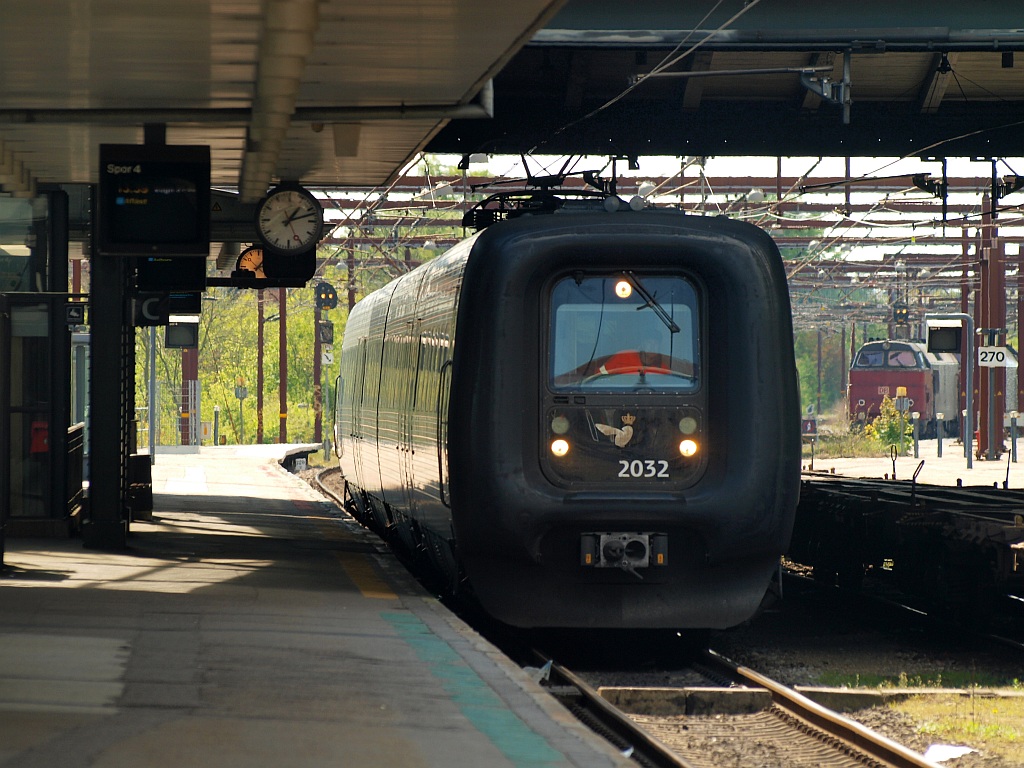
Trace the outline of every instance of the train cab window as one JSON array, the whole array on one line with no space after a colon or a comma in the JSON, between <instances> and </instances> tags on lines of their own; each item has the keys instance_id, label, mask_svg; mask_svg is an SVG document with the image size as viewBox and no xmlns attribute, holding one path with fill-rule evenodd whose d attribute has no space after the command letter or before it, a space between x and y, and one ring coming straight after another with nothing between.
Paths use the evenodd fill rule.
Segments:
<instances>
[{"instance_id":1,"label":"train cab window","mask_svg":"<svg viewBox=\"0 0 1024 768\"><path fill-rule=\"evenodd\" d=\"M854 367L860 368L915 368L924 367L923 359L911 348L900 345L888 348L876 347L862 349L858 356Z\"/></svg>"},{"instance_id":2,"label":"train cab window","mask_svg":"<svg viewBox=\"0 0 1024 768\"><path fill-rule=\"evenodd\" d=\"M877 367L883 367L885 363L885 351L880 348L864 348L859 354L856 363L856 367L872 368Z\"/></svg>"},{"instance_id":3,"label":"train cab window","mask_svg":"<svg viewBox=\"0 0 1024 768\"><path fill-rule=\"evenodd\" d=\"M888 367L907 368L915 368L920 366L917 356L912 349L894 349L889 351L887 362Z\"/></svg>"},{"instance_id":4,"label":"train cab window","mask_svg":"<svg viewBox=\"0 0 1024 768\"><path fill-rule=\"evenodd\" d=\"M699 318L697 293L691 282L680 276L647 275L575 276L560 279L552 289L550 310L549 381L555 390L594 389L672 391L697 389L699 382Z\"/></svg>"}]
</instances>

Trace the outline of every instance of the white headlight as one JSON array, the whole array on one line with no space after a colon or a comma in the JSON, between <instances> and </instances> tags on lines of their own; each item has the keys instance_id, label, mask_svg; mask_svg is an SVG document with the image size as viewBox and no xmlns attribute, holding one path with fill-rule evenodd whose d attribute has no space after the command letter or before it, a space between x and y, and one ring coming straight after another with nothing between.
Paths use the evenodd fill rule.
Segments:
<instances>
[{"instance_id":1,"label":"white headlight","mask_svg":"<svg viewBox=\"0 0 1024 768\"><path fill-rule=\"evenodd\" d=\"M697 453L698 447L697 443L694 440L686 439L680 442L679 447L680 453L685 457L692 457Z\"/></svg>"},{"instance_id":2,"label":"white headlight","mask_svg":"<svg viewBox=\"0 0 1024 768\"><path fill-rule=\"evenodd\" d=\"M564 457L569 451L569 444L567 440L561 439L557 439L551 442L550 448L553 454L557 457Z\"/></svg>"}]
</instances>

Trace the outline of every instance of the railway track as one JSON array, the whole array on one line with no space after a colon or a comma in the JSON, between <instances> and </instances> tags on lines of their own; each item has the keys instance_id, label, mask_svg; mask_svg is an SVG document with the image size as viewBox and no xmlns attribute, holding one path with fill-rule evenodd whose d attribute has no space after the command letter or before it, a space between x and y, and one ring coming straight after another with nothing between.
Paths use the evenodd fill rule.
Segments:
<instances>
[{"instance_id":1,"label":"railway track","mask_svg":"<svg viewBox=\"0 0 1024 768\"><path fill-rule=\"evenodd\" d=\"M954 487L918 484L914 481L881 481L805 473L788 559L809 566L818 580L857 589L868 574L887 580L896 589L959 622L974 626L1001 612L1007 595L1024 593L1024 490L982 486Z\"/></svg>"},{"instance_id":2,"label":"railway track","mask_svg":"<svg viewBox=\"0 0 1024 768\"><path fill-rule=\"evenodd\" d=\"M688 657L673 640L668 656L646 657L641 652L637 634L625 638L621 655L614 649L615 658L639 660L633 680L644 678L646 687L627 688L611 678L618 674L591 657L591 672L573 673L552 662L542 684L580 719L640 765L709 767L759 765L780 768L851 766L935 766L919 755L745 668L732 666L721 656L711 655L689 669L667 666L655 659ZM929 616L900 602L898 611L892 610L877 621L883 629L903 622L892 617L906 615L919 621L949 625L941 616ZM507 632L496 634L477 624L473 617L464 617L495 644L505 646L506 654L532 665L538 663L519 648L509 648ZM332 477L338 471L329 469L318 478L320 489L343 505ZM575 668L579 649L572 644L551 654ZM868 718L899 739L906 729L883 717ZM807 577L796 579L808 587L822 588L819 581ZM855 592L847 595L857 605L870 595ZM726 700L722 688L729 688L729 709L723 709L718 702ZM789 605L795 599L791 583L786 590ZM868 675L874 670L869 654L864 671ZM746 696L748 702L737 710L733 703ZM748 663L761 667L756 652ZM891 653L892 646L883 644L879 653ZM1021 645L1003 640L1002 644L1019 649ZM923 750L919 739L907 741ZM675 688L652 688L664 683ZM849 617L850 606L840 612ZM907 647L918 647L912 638ZM960 638L963 629L952 632ZM608 655L595 651L602 660Z\"/></svg>"},{"instance_id":3,"label":"railway track","mask_svg":"<svg viewBox=\"0 0 1024 768\"><path fill-rule=\"evenodd\" d=\"M563 674L564 667L552 664L542 684L585 723L641 765L703 766L754 765L782 768L849 766L933 765L917 753L871 733L866 727L831 712L780 685L766 685L748 668L732 668L723 657L713 655L689 669L670 665L690 656L693 644L673 638L669 649L657 642L646 656L639 635L631 633L586 649L557 636L540 641L560 660L575 668L581 652L590 659L582 663L596 672ZM526 638L517 638L518 647L510 647L508 633L491 631L473 615L462 617L519 663L538 663L524 652ZM626 688L614 678L618 673L609 671L608 652L616 659L632 659L638 673L631 680L645 679L644 687ZM923 750L920 739L910 738L908 727L876 712L867 721ZM868 649L866 658L846 664L834 658L833 668L873 674L877 671ZM883 629L893 625L893 615L905 615L935 624L941 620L902 606L900 612L886 614L879 622ZM801 625L798 594L787 587L787 615ZM343 505L331 480L336 471L321 473L320 488ZM791 645L799 659L801 640L791 644L779 640L787 665L792 663ZM738 711L720 708L727 688L729 705L746 696L748 702ZM725 654L748 658L743 651L750 639L744 636L739 646ZM878 652L891 659L893 644L881 643ZM762 667L758 651L746 661L753 667ZM891 661L878 666L879 674L892 674ZM820 591L819 582L805 578L799 582ZM918 635L916 629L907 646L917 648ZM850 594L857 606L867 596ZM807 663L814 664L819 655L812 653ZM914 675L917 667L899 666ZM774 655L771 639L767 641L768 653ZM850 606L840 612L849 619ZM614 645L623 641L621 653ZM653 689L661 684L675 687Z\"/></svg>"},{"instance_id":4,"label":"railway track","mask_svg":"<svg viewBox=\"0 0 1024 768\"><path fill-rule=\"evenodd\" d=\"M686 768L719 768L723 765L763 765L781 768L849 768L871 766L879 768L937 768L920 755L876 733L747 668L737 666L710 651L693 667L716 687L683 689L594 688L581 676L549 660L543 661L543 685L584 723L602 735L639 764L647 766L682 766Z\"/></svg>"},{"instance_id":5,"label":"railway track","mask_svg":"<svg viewBox=\"0 0 1024 768\"><path fill-rule=\"evenodd\" d=\"M848 601L864 612L865 621L877 625L893 621L896 616L900 622L914 622L923 630L946 632L963 637L969 636L980 642L1024 652L1024 597L1007 594L1001 602L999 610L984 623L974 626L953 621L948 616L933 612L932 607L905 595L893 596L886 593L884 584L874 583L867 579L856 589L848 590L836 585L821 585L797 565L796 569L787 565L783 570L783 577L790 581L813 585L820 590L832 590L837 594L843 594Z\"/></svg>"}]
</instances>

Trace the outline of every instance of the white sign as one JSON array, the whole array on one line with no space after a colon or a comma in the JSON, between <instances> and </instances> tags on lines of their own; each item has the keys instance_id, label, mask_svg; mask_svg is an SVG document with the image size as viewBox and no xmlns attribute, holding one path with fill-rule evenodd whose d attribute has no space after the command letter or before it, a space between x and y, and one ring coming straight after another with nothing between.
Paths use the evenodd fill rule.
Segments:
<instances>
[{"instance_id":1,"label":"white sign","mask_svg":"<svg viewBox=\"0 0 1024 768\"><path fill-rule=\"evenodd\" d=\"M1018 368L1018 363L1014 356L1006 347L992 346L981 346L978 350L978 361L980 366L985 367L997 367Z\"/></svg>"}]
</instances>

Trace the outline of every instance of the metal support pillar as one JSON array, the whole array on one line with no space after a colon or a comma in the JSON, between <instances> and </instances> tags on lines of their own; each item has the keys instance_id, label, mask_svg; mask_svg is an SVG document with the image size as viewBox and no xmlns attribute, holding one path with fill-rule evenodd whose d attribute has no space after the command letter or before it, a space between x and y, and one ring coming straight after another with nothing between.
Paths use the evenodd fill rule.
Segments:
<instances>
[{"instance_id":1,"label":"metal support pillar","mask_svg":"<svg viewBox=\"0 0 1024 768\"><path fill-rule=\"evenodd\" d=\"M314 438L314 442L323 443L323 402L322 379L322 358L323 352L321 340L320 329L322 314L320 306L316 306L314 310L314 325L313 380Z\"/></svg>"},{"instance_id":2,"label":"metal support pillar","mask_svg":"<svg viewBox=\"0 0 1024 768\"><path fill-rule=\"evenodd\" d=\"M198 396L198 372L199 364L197 348L183 348L181 352L182 376L180 398L181 398L180 437L181 445L198 445L199 423L200 418Z\"/></svg>"},{"instance_id":3,"label":"metal support pillar","mask_svg":"<svg viewBox=\"0 0 1024 768\"><path fill-rule=\"evenodd\" d=\"M1005 270L1002 245L996 234L994 215L986 197L983 203L983 213L977 248L980 271L980 289L976 298L975 313L976 328L987 335L981 342L989 346L1001 344L999 336L1006 332L1006 311ZM1003 450L1003 414L1005 410L1005 368L983 367L978 369L979 449L987 460L998 460Z\"/></svg>"},{"instance_id":4,"label":"metal support pillar","mask_svg":"<svg viewBox=\"0 0 1024 768\"><path fill-rule=\"evenodd\" d=\"M159 418L158 399L158 389L156 371L156 326L151 326L149 335L148 370L148 442L150 461L151 465L155 463L156 434Z\"/></svg>"},{"instance_id":5,"label":"metal support pillar","mask_svg":"<svg viewBox=\"0 0 1024 768\"><path fill-rule=\"evenodd\" d=\"M91 320L90 395L90 480L88 512L82 526L83 543L87 548L120 549L125 548L128 523L127 493L128 421L125 410L131 406L126 378L133 378L133 355L126 354L126 336L132 330L127 314L127 260L93 255L91 262L90 316Z\"/></svg>"},{"instance_id":6,"label":"metal support pillar","mask_svg":"<svg viewBox=\"0 0 1024 768\"><path fill-rule=\"evenodd\" d=\"M259 289L257 293L257 310L258 314L257 335L257 367L256 400L257 423L256 428L255 443L260 446L264 441L264 391L265 381L264 377L265 315L264 311L265 303L264 289ZM241 403L240 405L240 417L241 415Z\"/></svg>"},{"instance_id":7,"label":"metal support pillar","mask_svg":"<svg viewBox=\"0 0 1024 768\"><path fill-rule=\"evenodd\" d=\"M279 444L287 444L287 392L288 370L287 347L287 314L286 310L287 298L287 289L282 286L279 290L279 396Z\"/></svg>"},{"instance_id":8,"label":"metal support pillar","mask_svg":"<svg viewBox=\"0 0 1024 768\"><path fill-rule=\"evenodd\" d=\"M969 272L971 268L970 253L970 242L966 222L961 229L961 270L960 293L960 314L964 316L969 315L971 310L971 304ZM965 358L961 357L961 364L959 374L959 397L957 418L966 458L967 454L967 431L962 413L969 394L973 389L974 385L973 376L974 367L973 363L965 363ZM969 343L973 344L973 336L967 336L967 329L965 325L961 342L961 350L966 349Z\"/></svg>"}]
</instances>

